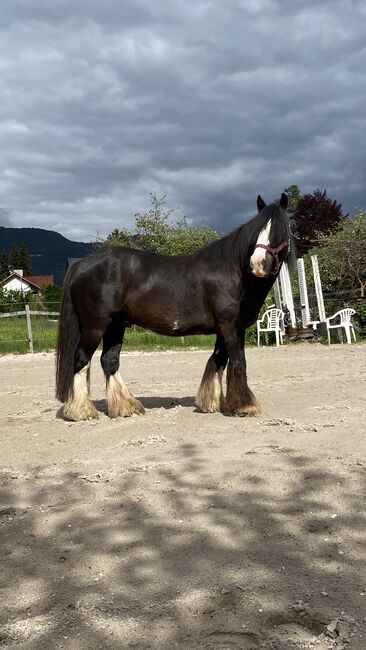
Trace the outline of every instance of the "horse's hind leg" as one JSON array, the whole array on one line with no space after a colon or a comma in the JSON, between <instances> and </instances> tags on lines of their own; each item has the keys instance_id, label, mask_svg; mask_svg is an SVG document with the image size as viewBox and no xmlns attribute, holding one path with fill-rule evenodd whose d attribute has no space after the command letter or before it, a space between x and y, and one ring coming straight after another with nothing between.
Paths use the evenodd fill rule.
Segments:
<instances>
[{"instance_id":1,"label":"horse's hind leg","mask_svg":"<svg viewBox=\"0 0 366 650\"><path fill-rule=\"evenodd\" d=\"M98 411L90 399L90 364L92 356L97 348L102 336L102 331L97 329L82 329L80 340L76 349L74 359L74 377L72 394L64 405L63 413L65 418L74 421L98 418Z\"/></svg>"},{"instance_id":2,"label":"horse's hind leg","mask_svg":"<svg viewBox=\"0 0 366 650\"><path fill-rule=\"evenodd\" d=\"M225 411L225 400L222 385L222 376L228 360L228 355L223 338L219 335L216 340L214 351L207 363L198 391L196 398L196 405L204 412L221 412Z\"/></svg>"},{"instance_id":3,"label":"horse's hind leg","mask_svg":"<svg viewBox=\"0 0 366 650\"><path fill-rule=\"evenodd\" d=\"M108 408L108 415L112 418L120 416L127 417L135 414L142 414L145 412L141 402L131 395L123 381L118 371L119 367L119 357L125 331L125 327L117 322L113 321L107 329L103 337L103 349L101 359L102 366L106 379L106 389Z\"/></svg>"}]
</instances>

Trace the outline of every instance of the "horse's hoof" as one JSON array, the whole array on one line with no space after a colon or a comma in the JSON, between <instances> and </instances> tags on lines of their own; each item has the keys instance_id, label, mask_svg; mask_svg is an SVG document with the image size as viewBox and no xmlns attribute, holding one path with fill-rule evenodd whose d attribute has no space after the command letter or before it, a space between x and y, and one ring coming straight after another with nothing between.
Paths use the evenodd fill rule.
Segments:
<instances>
[{"instance_id":1,"label":"horse's hoof","mask_svg":"<svg viewBox=\"0 0 366 650\"><path fill-rule=\"evenodd\" d=\"M135 414L140 415L145 413L145 409L139 400L132 395L128 390L118 372L109 378L107 385L107 392L108 414L110 418L123 417L129 417Z\"/></svg>"},{"instance_id":2,"label":"horse's hoof","mask_svg":"<svg viewBox=\"0 0 366 650\"><path fill-rule=\"evenodd\" d=\"M230 412L230 415L240 417L253 417L261 413L261 409L259 406L253 405L249 405L244 407L233 410L235 411Z\"/></svg>"},{"instance_id":3,"label":"horse's hoof","mask_svg":"<svg viewBox=\"0 0 366 650\"><path fill-rule=\"evenodd\" d=\"M128 399L124 399L123 404L120 403L116 405L109 405L108 410L108 414L110 418L123 417L130 417L133 415L145 415L145 410L143 406L139 400L130 395Z\"/></svg>"},{"instance_id":4,"label":"horse's hoof","mask_svg":"<svg viewBox=\"0 0 366 650\"><path fill-rule=\"evenodd\" d=\"M261 408L258 402L254 401L253 403L238 407L235 407L231 409L228 407L226 412L228 415L240 417L248 417L246 416L252 417L257 415L261 413Z\"/></svg>"},{"instance_id":5,"label":"horse's hoof","mask_svg":"<svg viewBox=\"0 0 366 650\"><path fill-rule=\"evenodd\" d=\"M89 400L80 406L76 406L75 403L65 403L63 410L63 415L66 420L75 421L83 421L91 419L98 419L99 415L97 410L94 404Z\"/></svg>"}]
</instances>

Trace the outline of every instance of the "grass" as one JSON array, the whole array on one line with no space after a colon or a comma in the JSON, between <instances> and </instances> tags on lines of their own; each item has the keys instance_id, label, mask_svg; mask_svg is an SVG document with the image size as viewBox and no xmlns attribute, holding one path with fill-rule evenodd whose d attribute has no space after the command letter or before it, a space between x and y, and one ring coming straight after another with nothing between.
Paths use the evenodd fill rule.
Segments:
<instances>
[{"instance_id":1,"label":"grass","mask_svg":"<svg viewBox=\"0 0 366 650\"><path fill-rule=\"evenodd\" d=\"M185 350L193 348L204 349L213 349L215 341L215 335L199 335L182 337L172 337L162 336L135 326L126 329L123 345L124 350L134 351ZM0 318L0 354L18 353L23 354L29 352L29 346L26 319L24 315L14 317ZM35 352L55 350L57 337L58 320L53 317L31 316L33 343L33 348ZM256 345L256 327L252 326L246 332L246 345Z\"/></svg>"},{"instance_id":2,"label":"grass","mask_svg":"<svg viewBox=\"0 0 366 650\"><path fill-rule=\"evenodd\" d=\"M158 335L146 330L135 330L132 328L126 330L123 346L124 350L143 350L147 351L162 350L181 350L193 348L213 348L216 336L212 335L203 335L187 336L183 338L179 337L170 337Z\"/></svg>"},{"instance_id":3,"label":"grass","mask_svg":"<svg viewBox=\"0 0 366 650\"><path fill-rule=\"evenodd\" d=\"M127 328L122 349L131 351L138 350L152 351L157 350L183 350L193 348L212 349L215 341L215 336L211 335L207 336L202 335L183 337L171 337L161 336L139 328ZM21 354L29 352L29 346L27 329L25 317L18 317L0 318L0 354L17 353ZM41 316L32 318L33 348L35 352L46 351L52 351L56 348L57 330L57 321Z\"/></svg>"},{"instance_id":4,"label":"grass","mask_svg":"<svg viewBox=\"0 0 366 650\"><path fill-rule=\"evenodd\" d=\"M26 321L25 317L20 316L18 317L0 318L0 354L15 353L25 353L29 352L29 345ZM56 338L57 334L57 322L46 317L32 317L32 325L33 345L34 351L45 351L55 349Z\"/></svg>"},{"instance_id":5,"label":"grass","mask_svg":"<svg viewBox=\"0 0 366 650\"><path fill-rule=\"evenodd\" d=\"M123 344L123 350L132 351L156 351L173 350L182 351L194 348L203 349L213 349L215 341L215 335L201 335L182 337L173 337L161 336L137 327L127 328ZM27 329L25 316L0 318L0 354L23 354L29 352L29 346ZM41 316L32 316L33 348L35 352L54 351L56 346L58 320ZM246 346L256 345L256 329L253 325L246 333ZM326 339L317 338L306 342L311 343L319 342L327 343ZM285 341L286 345L298 344L298 341ZM269 341L274 344L274 336ZM358 341L362 340L358 336Z\"/></svg>"}]
</instances>

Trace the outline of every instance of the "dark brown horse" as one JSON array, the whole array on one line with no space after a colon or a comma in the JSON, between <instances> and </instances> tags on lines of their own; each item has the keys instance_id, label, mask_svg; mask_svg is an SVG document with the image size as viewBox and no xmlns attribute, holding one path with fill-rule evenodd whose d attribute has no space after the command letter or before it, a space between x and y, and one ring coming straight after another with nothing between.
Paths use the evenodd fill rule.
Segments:
<instances>
[{"instance_id":1,"label":"dark brown horse","mask_svg":"<svg viewBox=\"0 0 366 650\"><path fill-rule=\"evenodd\" d=\"M103 338L101 362L105 375L109 417L128 416L145 412L142 404L130 394L119 373L120 353L126 326L135 324L163 335L180 336L191 334L216 334L215 348L207 363L195 402L203 412L221 411L235 415L257 414L261 409L247 383L244 344L246 328L254 323L283 262L289 255L291 237L287 214L287 196L282 194L279 204L266 205L260 196L257 200L258 215L232 233L190 255L166 256L120 247L105 248L75 263L69 270L65 278L59 325L57 352L56 396L64 404L64 417L73 420L96 418L98 414L89 394L89 375L91 358ZM222 389L222 374L228 362L226 398Z\"/></svg>"}]
</instances>

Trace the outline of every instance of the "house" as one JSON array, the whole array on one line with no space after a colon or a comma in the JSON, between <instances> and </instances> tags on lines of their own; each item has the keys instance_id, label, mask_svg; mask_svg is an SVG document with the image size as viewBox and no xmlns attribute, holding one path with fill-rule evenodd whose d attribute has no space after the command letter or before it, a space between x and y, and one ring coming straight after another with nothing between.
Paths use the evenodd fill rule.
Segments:
<instances>
[{"instance_id":1,"label":"house","mask_svg":"<svg viewBox=\"0 0 366 650\"><path fill-rule=\"evenodd\" d=\"M0 287L5 291L10 291L15 290L25 292L30 292L37 293L42 287L55 284L53 275L36 275L24 276L22 269L16 269L7 277L0 282Z\"/></svg>"},{"instance_id":2,"label":"house","mask_svg":"<svg viewBox=\"0 0 366 650\"><path fill-rule=\"evenodd\" d=\"M80 258L68 258L67 261L66 270L68 270L70 266L71 266L82 259L82 258L78 257Z\"/></svg>"}]
</instances>

